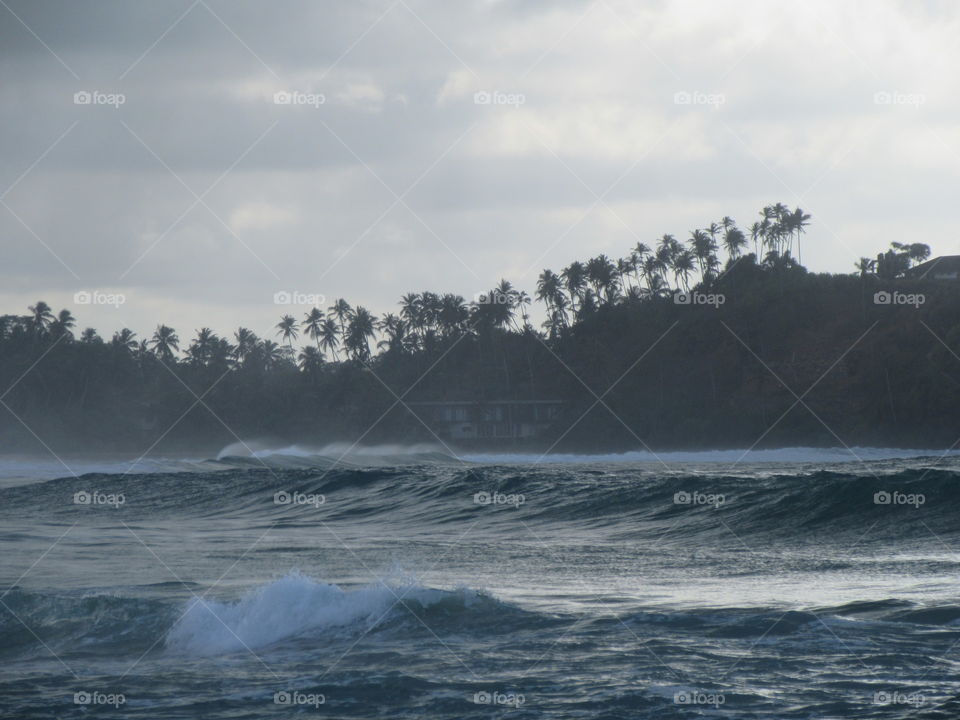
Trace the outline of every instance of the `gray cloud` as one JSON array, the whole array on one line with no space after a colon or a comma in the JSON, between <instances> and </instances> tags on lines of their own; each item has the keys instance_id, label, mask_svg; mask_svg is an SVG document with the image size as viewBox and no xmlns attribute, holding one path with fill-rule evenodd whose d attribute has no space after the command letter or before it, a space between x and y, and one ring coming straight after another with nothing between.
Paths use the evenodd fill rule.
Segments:
<instances>
[{"instance_id":1,"label":"gray cloud","mask_svg":"<svg viewBox=\"0 0 960 720\"><path fill-rule=\"evenodd\" d=\"M7 257L0 269L0 300L11 313L42 297L68 307L77 289L115 289L129 296L124 308L74 307L81 323L108 332L125 323L144 334L161 320L187 334L204 324L224 332L243 322L267 334L281 311L270 300L278 289L345 297L381 312L392 308L402 292L429 288L471 296L505 276L530 292L540 270L603 251L614 256L667 232L681 236L728 213L747 226L761 205L778 200L801 205L815 216L803 259L814 270L851 271L855 260L899 239L928 240L941 253L960 251L947 231L960 148L952 76L959 11L950 3L875 2L868 13L830 2L615 2L354 2L335 5L310 2L19 2L0 9L0 124L0 193L16 182L0 207L0 231ZM123 93L120 107L74 104L74 92ZM324 95L322 105L276 105L279 90ZM474 104L477 91L522 96L522 104ZM717 106L676 103L677 93L723 99ZM879 92L891 93L892 103L875 102Z\"/></svg>"}]
</instances>

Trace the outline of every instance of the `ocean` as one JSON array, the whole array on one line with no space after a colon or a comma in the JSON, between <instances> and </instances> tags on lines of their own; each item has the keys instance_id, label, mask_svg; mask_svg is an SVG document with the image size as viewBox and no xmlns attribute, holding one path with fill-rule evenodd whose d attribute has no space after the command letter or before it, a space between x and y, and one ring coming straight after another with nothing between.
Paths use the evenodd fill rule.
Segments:
<instances>
[{"instance_id":1,"label":"ocean","mask_svg":"<svg viewBox=\"0 0 960 720\"><path fill-rule=\"evenodd\" d=\"M960 718L960 457L933 451L804 449L584 456L468 455L456 458L429 448L378 448L341 456L340 448L263 450L244 458L232 447L214 459L0 460L0 661L0 717L19 718L587 718Z\"/></svg>"}]
</instances>

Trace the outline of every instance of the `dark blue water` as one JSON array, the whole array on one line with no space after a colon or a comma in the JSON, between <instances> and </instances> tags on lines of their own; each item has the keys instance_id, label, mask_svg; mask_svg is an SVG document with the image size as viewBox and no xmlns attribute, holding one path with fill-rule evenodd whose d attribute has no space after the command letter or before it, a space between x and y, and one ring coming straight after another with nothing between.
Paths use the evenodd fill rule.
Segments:
<instances>
[{"instance_id":1,"label":"dark blue water","mask_svg":"<svg viewBox=\"0 0 960 720\"><path fill-rule=\"evenodd\" d=\"M955 459L897 458L839 463L836 458L775 454L736 463L737 454L674 457L666 466L639 458L569 459L566 463L534 464L515 458L376 457L346 465L304 455L187 463L151 462L125 475L120 465L100 464L98 472L51 479L50 467L21 462L0 493L0 717L250 718L275 717L387 718L960 718L960 470Z\"/></svg>"}]
</instances>

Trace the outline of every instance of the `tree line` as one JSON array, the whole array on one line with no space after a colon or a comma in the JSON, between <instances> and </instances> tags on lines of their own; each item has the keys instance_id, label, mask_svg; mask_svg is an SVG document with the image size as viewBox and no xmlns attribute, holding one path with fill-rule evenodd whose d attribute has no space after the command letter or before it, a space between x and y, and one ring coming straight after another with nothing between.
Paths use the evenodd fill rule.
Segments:
<instances>
[{"instance_id":1,"label":"tree line","mask_svg":"<svg viewBox=\"0 0 960 720\"><path fill-rule=\"evenodd\" d=\"M605 373L615 379L624 359L679 317L672 295L694 289L740 293L762 324L769 325L772 305L805 287L862 296L865 283L902 278L910 267L930 256L928 245L895 243L874 262L862 258L850 276L811 276L800 263L801 241L811 221L809 213L778 203L764 207L746 232L729 216L692 231L683 242L668 233L649 245L639 242L623 257L614 260L603 254L539 274L533 297L505 280L469 301L455 293L420 292L403 294L396 311L376 316L364 307L338 298L328 308L311 307L300 316L283 314L267 339L242 326L226 337L204 326L185 344L176 329L162 323L145 339L122 327L106 341L91 327L80 331L70 309L55 311L39 300L24 315L0 315L0 375L5 387L17 384L5 403L18 418L56 425L61 434L75 433L85 417L96 417L117 434L143 437L177 418L190 394L199 399L183 425L195 436L222 430L210 417L197 417L205 407L241 432L320 432L332 422L345 434L360 431L395 405L402 392L426 399L557 398L576 404L593 402L565 368L588 384ZM531 318L532 303L543 303L545 321L536 328ZM410 418L396 418L392 432L412 432ZM781 340L781 332L772 326L759 341ZM17 422L8 416L6 431L17 430ZM719 379L710 377L714 396Z\"/></svg>"}]
</instances>

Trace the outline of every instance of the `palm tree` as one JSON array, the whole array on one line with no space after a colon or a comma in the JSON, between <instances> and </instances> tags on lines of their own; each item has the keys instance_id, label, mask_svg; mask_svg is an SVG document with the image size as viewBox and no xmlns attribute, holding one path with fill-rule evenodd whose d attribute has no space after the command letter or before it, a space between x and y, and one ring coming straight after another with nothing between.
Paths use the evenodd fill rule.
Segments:
<instances>
[{"instance_id":1,"label":"palm tree","mask_svg":"<svg viewBox=\"0 0 960 720\"><path fill-rule=\"evenodd\" d=\"M259 341L258 337L251 331L245 327L241 327L233 334L237 344L234 347L234 356L239 365L244 363L247 358L256 348Z\"/></svg>"},{"instance_id":2,"label":"palm tree","mask_svg":"<svg viewBox=\"0 0 960 720\"><path fill-rule=\"evenodd\" d=\"M633 273L634 265L630 258L619 258L616 263L616 270L620 283L620 287L623 293L626 294L631 286L626 279Z\"/></svg>"},{"instance_id":3,"label":"palm tree","mask_svg":"<svg viewBox=\"0 0 960 720\"><path fill-rule=\"evenodd\" d=\"M502 328L511 323L514 315L512 301L509 296L502 293L500 289L496 288L478 296L477 300L472 304L474 325L484 328Z\"/></svg>"},{"instance_id":4,"label":"palm tree","mask_svg":"<svg viewBox=\"0 0 960 720\"><path fill-rule=\"evenodd\" d=\"M561 271L561 277L570 298L572 310L575 314L577 309L577 303L582 297L583 292L587 285L586 272L585 266L580 261L575 261Z\"/></svg>"},{"instance_id":5,"label":"palm tree","mask_svg":"<svg viewBox=\"0 0 960 720\"><path fill-rule=\"evenodd\" d=\"M206 365L209 361L215 344L219 342L218 336L208 327L204 327L197 331L197 337L191 344L187 350L187 354L192 364L197 365Z\"/></svg>"},{"instance_id":6,"label":"palm tree","mask_svg":"<svg viewBox=\"0 0 960 720\"><path fill-rule=\"evenodd\" d=\"M469 318L469 311L463 296L447 293L441 297L437 320L442 333L446 338L462 331Z\"/></svg>"},{"instance_id":7,"label":"palm tree","mask_svg":"<svg viewBox=\"0 0 960 720\"><path fill-rule=\"evenodd\" d=\"M321 349L332 353L335 361L339 361L337 350L340 344L340 331L334 319L328 317L323 320L320 326L318 344Z\"/></svg>"},{"instance_id":8,"label":"palm tree","mask_svg":"<svg viewBox=\"0 0 960 720\"><path fill-rule=\"evenodd\" d=\"M683 249L680 244L671 234L665 234L661 239L658 245L655 253L656 265L658 272L665 282L667 280L666 273L673 266L675 255Z\"/></svg>"},{"instance_id":9,"label":"palm tree","mask_svg":"<svg viewBox=\"0 0 960 720\"><path fill-rule=\"evenodd\" d=\"M606 302L610 303L615 299L616 289L615 285L616 266L604 253L589 260L586 265L586 276L592 287L597 297L605 297Z\"/></svg>"},{"instance_id":10,"label":"palm tree","mask_svg":"<svg viewBox=\"0 0 960 720\"><path fill-rule=\"evenodd\" d=\"M369 341L375 334L375 319L364 307L357 306L350 319L344 344L347 350L356 361L364 362L370 357Z\"/></svg>"},{"instance_id":11,"label":"palm tree","mask_svg":"<svg viewBox=\"0 0 960 720\"><path fill-rule=\"evenodd\" d=\"M52 338L56 340L64 336L68 342L73 339L72 327L75 327L75 320L70 311L66 309L62 309L54 320L49 324L49 331Z\"/></svg>"},{"instance_id":12,"label":"palm tree","mask_svg":"<svg viewBox=\"0 0 960 720\"><path fill-rule=\"evenodd\" d=\"M689 289L688 280L689 275L695 268L693 252L683 249L674 256L672 268L674 273L675 281L679 289L682 280L682 285L684 289Z\"/></svg>"},{"instance_id":13,"label":"palm tree","mask_svg":"<svg viewBox=\"0 0 960 720\"><path fill-rule=\"evenodd\" d=\"M746 237L741 230L731 223L728 227L727 225L724 234L723 243L730 259L736 259L740 256L742 249L747 243Z\"/></svg>"},{"instance_id":14,"label":"palm tree","mask_svg":"<svg viewBox=\"0 0 960 720\"><path fill-rule=\"evenodd\" d=\"M84 345L101 344L103 341L94 328L88 327L83 330L80 337L80 343Z\"/></svg>"},{"instance_id":15,"label":"palm tree","mask_svg":"<svg viewBox=\"0 0 960 720\"><path fill-rule=\"evenodd\" d=\"M405 352L408 346L407 340L407 333L408 327L406 321L392 313L386 313L378 323L377 325L379 329L386 337L377 344L378 348L385 349L387 353L394 354L401 354Z\"/></svg>"},{"instance_id":16,"label":"palm tree","mask_svg":"<svg viewBox=\"0 0 960 720\"><path fill-rule=\"evenodd\" d=\"M648 276L648 295L652 297L657 297L664 296L669 294L669 286L662 276L655 274Z\"/></svg>"},{"instance_id":17,"label":"palm tree","mask_svg":"<svg viewBox=\"0 0 960 720\"><path fill-rule=\"evenodd\" d=\"M49 325L53 322L54 317L50 306L45 302L41 300L34 305L29 307L31 314L28 323L35 335L39 337L45 334Z\"/></svg>"},{"instance_id":18,"label":"palm tree","mask_svg":"<svg viewBox=\"0 0 960 720\"><path fill-rule=\"evenodd\" d=\"M336 300L334 304L328 308L328 313L332 314L338 321L340 330L341 338L346 338L346 323L352 317L353 309L349 303L344 299L341 298Z\"/></svg>"},{"instance_id":19,"label":"palm tree","mask_svg":"<svg viewBox=\"0 0 960 720\"><path fill-rule=\"evenodd\" d=\"M699 229L691 231L691 236L688 242L699 266L701 277L705 277L709 258L712 253L715 252L717 246L711 234ZM719 231L719 227L714 223L710 228Z\"/></svg>"},{"instance_id":20,"label":"palm tree","mask_svg":"<svg viewBox=\"0 0 960 720\"><path fill-rule=\"evenodd\" d=\"M263 369L269 370L275 367L283 358L283 354L282 350L278 344L269 340L265 340L257 345L255 353L259 355Z\"/></svg>"},{"instance_id":21,"label":"palm tree","mask_svg":"<svg viewBox=\"0 0 960 720\"><path fill-rule=\"evenodd\" d=\"M536 291L537 299L545 303L549 311L553 310L559 298L564 296L561 287L561 279L549 269L545 269L539 276Z\"/></svg>"},{"instance_id":22,"label":"palm tree","mask_svg":"<svg viewBox=\"0 0 960 720\"><path fill-rule=\"evenodd\" d=\"M811 218L810 214L805 214L801 208L797 207L789 216L790 226L792 231L796 232L797 238L798 262L801 262L802 258L800 252L800 235L806 232L805 229Z\"/></svg>"},{"instance_id":23,"label":"palm tree","mask_svg":"<svg viewBox=\"0 0 960 720\"><path fill-rule=\"evenodd\" d=\"M179 339L175 331L171 328L162 324L158 325L149 343L154 354L163 361L168 361L173 359L174 355L174 351L179 350Z\"/></svg>"},{"instance_id":24,"label":"palm tree","mask_svg":"<svg viewBox=\"0 0 960 720\"><path fill-rule=\"evenodd\" d=\"M136 334L128 328L124 328L119 331L115 332L111 341L112 346L121 350L126 353L131 353L136 349L138 344L136 339Z\"/></svg>"},{"instance_id":25,"label":"palm tree","mask_svg":"<svg viewBox=\"0 0 960 720\"><path fill-rule=\"evenodd\" d=\"M759 245L762 241L764 234L764 229L762 223L758 222L754 222L750 228L750 232L754 245L755 255L759 262L760 254Z\"/></svg>"},{"instance_id":26,"label":"palm tree","mask_svg":"<svg viewBox=\"0 0 960 720\"><path fill-rule=\"evenodd\" d=\"M531 297L524 291L520 291L517 296L516 304L520 311L523 324L522 332L526 333L533 329L529 322L529 316L527 310L531 303Z\"/></svg>"},{"instance_id":27,"label":"palm tree","mask_svg":"<svg viewBox=\"0 0 960 720\"><path fill-rule=\"evenodd\" d=\"M324 360L322 353L317 347L311 346L307 346L302 349L298 356L298 365L301 371L308 375L315 376L320 372L323 366Z\"/></svg>"},{"instance_id":28,"label":"palm tree","mask_svg":"<svg viewBox=\"0 0 960 720\"><path fill-rule=\"evenodd\" d=\"M282 316L281 321L275 326L279 331L275 334L282 335L283 340L287 343L288 347L292 348L292 340L297 339L299 332L295 318L288 314Z\"/></svg>"},{"instance_id":29,"label":"palm tree","mask_svg":"<svg viewBox=\"0 0 960 720\"><path fill-rule=\"evenodd\" d=\"M631 260L638 285L640 284L646 265L646 261L651 252L650 247L639 241L631 252Z\"/></svg>"},{"instance_id":30,"label":"palm tree","mask_svg":"<svg viewBox=\"0 0 960 720\"><path fill-rule=\"evenodd\" d=\"M401 308L401 316L407 323L413 332L421 336L425 328L423 307L421 295L414 293L408 293L403 295L400 302Z\"/></svg>"},{"instance_id":31,"label":"palm tree","mask_svg":"<svg viewBox=\"0 0 960 720\"><path fill-rule=\"evenodd\" d=\"M305 330L307 335L315 341L319 350L319 343L320 327L324 317L323 311L318 308L314 307L310 312L306 314L302 325Z\"/></svg>"}]
</instances>

